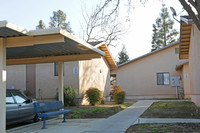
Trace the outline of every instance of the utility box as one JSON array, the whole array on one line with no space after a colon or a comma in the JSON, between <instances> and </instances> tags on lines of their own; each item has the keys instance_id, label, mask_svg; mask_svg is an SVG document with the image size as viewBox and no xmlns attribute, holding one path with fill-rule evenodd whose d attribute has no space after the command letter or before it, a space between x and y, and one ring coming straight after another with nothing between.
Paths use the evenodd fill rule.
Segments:
<instances>
[{"instance_id":1,"label":"utility box","mask_svg":"<svg viewBox=\"0 0 200 133\"><path fill-rule=\"evenodd\" d=\"M180 86L180 76L172 76L171 79L171 85L172 87L176 87Z\"/></svg>"}]
</instances>

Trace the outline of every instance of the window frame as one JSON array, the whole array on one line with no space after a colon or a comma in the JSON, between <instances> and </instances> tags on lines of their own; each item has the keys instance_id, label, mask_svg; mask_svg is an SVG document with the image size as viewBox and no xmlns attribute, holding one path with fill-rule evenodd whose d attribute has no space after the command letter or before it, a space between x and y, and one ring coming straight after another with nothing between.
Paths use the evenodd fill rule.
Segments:
<instances>
[{"instance_id":1,"label":"window frame","mask_svg":"<svg viewBox=\"0 0 200 133\"><path fill-rule=\"evenodd\" d=\"M168 72L158 72L157 75L157 85L166 85L170 85L170 73ZM168 74L169 76L168 82L169 81L167 84L165 84L164 80L165 82L164 78L164 74ZM163 83L161 84L159 84L158 79L158 74L162 74L162 79Z\"/></svg>"},{"instance_id":2,"label":"window frame","mask_svg":"<svg viewBox=\"0 0 200 133\"><path fill-rule=\"evenodd\" d=\"M12 93L10 91L6 91L6 104L16 104L16 102L14 98ZM12 102L7 102L8 100L7 101L7 96L8 92L12 98L10 98L14 101Z\"/></svg>"}]
</instances>

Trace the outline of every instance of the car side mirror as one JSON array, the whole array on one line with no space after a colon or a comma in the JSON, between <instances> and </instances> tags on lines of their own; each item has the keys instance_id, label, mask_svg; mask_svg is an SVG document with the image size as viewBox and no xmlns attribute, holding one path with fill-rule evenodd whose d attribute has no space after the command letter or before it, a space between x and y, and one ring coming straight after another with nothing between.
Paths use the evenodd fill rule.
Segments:
<instances>
[{"instance_id":1,"label":"car side mirror","mask_svg":"<svg viewBox=\"0 0 200 133\"><path fill-rule=\"evenodd\" d=\"M32 102L32 99L28 98L25 102L24 100L24 103L28 103L27 104Z\"/></svg>"}]
</instances>

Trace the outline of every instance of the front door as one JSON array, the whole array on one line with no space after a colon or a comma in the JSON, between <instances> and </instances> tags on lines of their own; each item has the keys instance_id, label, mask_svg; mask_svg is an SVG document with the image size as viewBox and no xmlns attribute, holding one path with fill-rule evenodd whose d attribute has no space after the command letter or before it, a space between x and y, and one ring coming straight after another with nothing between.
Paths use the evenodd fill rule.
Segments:
<instances>
[{"instance_id":1,"label":"front door","mask_svg":"<svg viewBox=\"0 0 200 133\"><path fill-rule=\"evenodd\" d=\"M31 95L28 97L34 98L32 99L36 98L36 64L27 64L26 67L26 90L30 91Z\"/></svg>"}]
</instances>

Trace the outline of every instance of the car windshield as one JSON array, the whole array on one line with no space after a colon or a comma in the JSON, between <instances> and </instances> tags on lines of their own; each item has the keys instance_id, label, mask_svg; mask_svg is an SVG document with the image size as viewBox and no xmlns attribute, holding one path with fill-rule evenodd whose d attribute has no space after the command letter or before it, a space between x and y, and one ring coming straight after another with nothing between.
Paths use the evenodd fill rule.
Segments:
<instances>
[{"instance_id":1,"label":"car windshield","mask_svg":"<svg viewBox=\"0 0 200 133\"><path fill-rule=\"evenodd\" d=\"M22 92L17 91L13 91L12 94L13 94L15 99L17 103L23 103L28 99L22 94L20 93Z\"/></svg>"}]
</instances>

